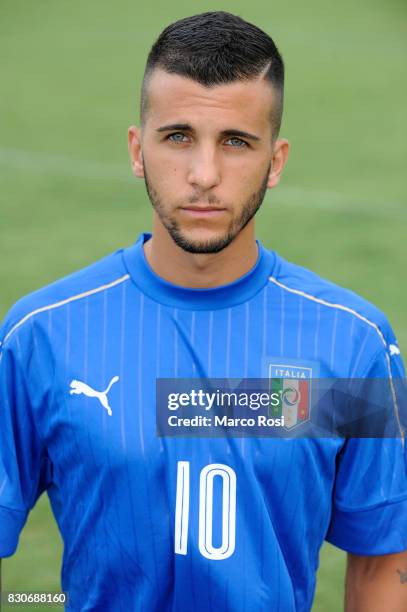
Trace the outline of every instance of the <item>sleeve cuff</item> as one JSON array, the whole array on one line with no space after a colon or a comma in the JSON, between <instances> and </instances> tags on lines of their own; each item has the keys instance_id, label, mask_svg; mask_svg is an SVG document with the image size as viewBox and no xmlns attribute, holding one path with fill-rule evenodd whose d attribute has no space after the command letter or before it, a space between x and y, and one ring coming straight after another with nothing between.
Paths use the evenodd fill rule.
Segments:
<instances>
[{"instance_id":1,"label":"sleeve cuff","mask_svg":"<svg viewBox=\"0 0 407 612\"><path fill-rule=\"evenodd\" d=\"M0 558L11 556L16 551L19 535L26 521L27 515L25 512L13 510L0 506Z\"/></svg>"},{"instance_id":2,"label":"sleeve cuff","mask_svg":"<svg viewBox=\"0 0 407 612\"><path fill-rule=\"evenodd\" d=\"M352 511L347 511L336 508L334 509L330 525L325 539L332 544L348 552L359 555L383 555L401 552L407 549L407 499L399 501L371 509Z\"/></svg>"}]
</instances>

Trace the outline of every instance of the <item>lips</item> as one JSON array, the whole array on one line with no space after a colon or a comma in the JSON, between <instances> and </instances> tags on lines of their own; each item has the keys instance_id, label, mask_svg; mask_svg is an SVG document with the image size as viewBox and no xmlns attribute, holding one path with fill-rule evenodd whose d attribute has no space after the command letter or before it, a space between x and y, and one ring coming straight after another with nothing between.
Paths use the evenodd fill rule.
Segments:
<instances>
[{"instance_id":1,"label":"lips","mask_svg":"<svg viewBox=\"0 0 407 612\"><path fill-rule=\"evenodd\" d=\"M186 207L182 207L183 210L202 212L222 211L226 208L205 206L206 207L200 206L188 206Z\"/></svg>"},{"instance_id":2,"label":"lips","mask_svg":"<svg viewBox=\"0 0 407 612\"><path fill-rule=\"evenodd\" d=\"M220 216L225 213L226 209L217 207L207 207L209 206L203 207L192 206L190 207L182 207L181 210L187 215L191 217L200 218L211 218L215 217Z\"/></svg>"}]
</instances>

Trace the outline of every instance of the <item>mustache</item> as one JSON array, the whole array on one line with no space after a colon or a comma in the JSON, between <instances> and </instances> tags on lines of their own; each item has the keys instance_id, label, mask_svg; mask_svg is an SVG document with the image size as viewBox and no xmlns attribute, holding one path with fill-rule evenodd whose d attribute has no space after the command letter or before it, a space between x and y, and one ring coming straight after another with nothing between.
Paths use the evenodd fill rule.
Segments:
<instances>
[{"instance_id":1,"label":"mustache","mask_svg":"<svg viewBox=\"0 0 407 612\"><path fill-rule=\"evenodd\" d=\"M187 201L188 201L188 204L205 203L209 205L223 205L223 204L216 196L208 194L207 196L199 195L190 196Z\"/></svg>"}]
</instances>

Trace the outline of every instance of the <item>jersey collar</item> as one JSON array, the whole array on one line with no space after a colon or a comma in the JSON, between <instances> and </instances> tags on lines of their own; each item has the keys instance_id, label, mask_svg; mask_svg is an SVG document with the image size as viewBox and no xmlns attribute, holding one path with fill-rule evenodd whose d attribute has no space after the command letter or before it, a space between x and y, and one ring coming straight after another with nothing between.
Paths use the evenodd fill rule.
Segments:
<instances>
[{"instance_id":1,"label":"jersey collar","mask_svg":"<svg viewBox=\"0 0 407 612\"><path fill-rule=\"evenodd\" d=\"M156 274L149 265L144 254L143 244L151 237L151 233L146 233L141 234L134 245L124 250L123 255L125 265L135 285L144 293L153 300L162 304L182 309L197 310L215 310L230 307L245 302L250 299L264 287L273 271L276 258L275 253L266 250L257 239L258 249L258 258L253 268L247 273L230 284L222 285L212 288L190 288L172 284Z\"/></svg>"}]
</instances>

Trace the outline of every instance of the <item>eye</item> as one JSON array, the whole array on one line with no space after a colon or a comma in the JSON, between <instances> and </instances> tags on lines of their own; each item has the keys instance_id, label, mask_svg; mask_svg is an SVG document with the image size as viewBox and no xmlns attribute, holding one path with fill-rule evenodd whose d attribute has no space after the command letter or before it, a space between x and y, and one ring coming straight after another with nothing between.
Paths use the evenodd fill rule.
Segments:
<instances>
[{"instance_id":1,"label":"eye","mask_svg":"<svg viewBox=\"0 0 407 612\"><path fill-rule=\"evenodd\" d=\"M169 134L167 138L169 140L173 142L180 143L181 143L185 142L184 138L187 138L187 136L181 132L174 132L176 133Z\"/></svg>"},{"instance_id":2,"label":"eye","mask_svg":"<svg viewBox=\"0 0 407 612\"><path fill-rule=\"evenodd\" d=\"M246 142L237 137L231 137L225 142L229 142L232 143L232 147L237 148L243 148L247 146L248 146Z\"/></svg>"}]
</instances>

